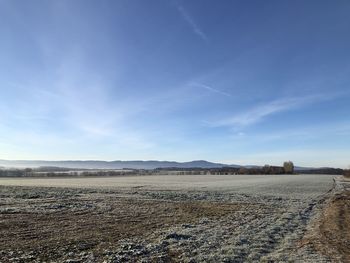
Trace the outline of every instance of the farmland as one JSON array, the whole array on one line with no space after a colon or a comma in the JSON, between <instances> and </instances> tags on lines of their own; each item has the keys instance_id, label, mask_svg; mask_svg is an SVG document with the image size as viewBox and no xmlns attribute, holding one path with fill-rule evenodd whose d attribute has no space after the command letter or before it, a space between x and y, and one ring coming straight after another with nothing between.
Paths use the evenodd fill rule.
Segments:
<instances>
[{"instance_id":1,"label":"farmland","mask_svg":"<svg viewBox=\"0 0 350 263\"><path fill-rule=\"evenodd\" d=\"M319 223L327 224L327 220L322 218L335 193L333 176L323 175L165 175L135 176L60 178L0 178L0 256L3 262L190 262L302 261L315 262L331 262L333 255L323 252L316 241L321 239L313 234Z\"/></svg>"}]
</instances>

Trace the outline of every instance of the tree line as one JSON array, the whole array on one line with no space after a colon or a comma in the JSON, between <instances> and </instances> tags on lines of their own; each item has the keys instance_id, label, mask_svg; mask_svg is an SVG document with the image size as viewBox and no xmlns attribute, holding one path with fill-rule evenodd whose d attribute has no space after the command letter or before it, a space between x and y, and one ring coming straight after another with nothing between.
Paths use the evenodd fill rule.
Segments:
<instances>
[{"instance_id":1,"label":"tree line","mask_svg":"<svg viewBox=\"0 0 350 263\"><path fill-rule=\"evenodd\" d=\"M283 163L283 166L279 166L265 165L261 167L235 167L207 168L159 168L151 170L137 169L131 169L123 171L104 170L96 171L89 171L88 169L84 171L75 171L71 169L64 168L48 167L17 169L10 169L0 168L0 177L27 177L44 176L48 177L87 176L109 176L132 175L140 175L163 174L170 171L180 175L205 174L219 175L232 174L252 175L255 174L292 174L296 173L303 174L325 174L342 175L350 177L350 169L327 168L300 170L295 171L294 162L288 161Z\"/></svg>"}]
</instances>

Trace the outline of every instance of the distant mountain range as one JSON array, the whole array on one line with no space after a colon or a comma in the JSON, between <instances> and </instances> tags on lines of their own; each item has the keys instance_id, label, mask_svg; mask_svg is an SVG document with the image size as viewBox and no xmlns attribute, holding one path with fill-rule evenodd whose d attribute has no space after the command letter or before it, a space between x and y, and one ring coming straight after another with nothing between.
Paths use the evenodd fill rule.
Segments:
<instances>
[{"instance_id":1,"label":"distant mountain range","mask_svg":"<svg viewBox=\"0 0 350 263\"><path fill-rule=\"evenodd\" d=\"M54 161L34 160L0 160L0 166L4 167L23 168L48 167L54 167L76 169L145 169L168 168L214 168L231 167L238 168L243 166L232 164L231 165L219 163L210 162L203 160L198 160L187 162L163 161L152 160L146 161L137 160L133 161L104 161L88 160L84 161L78 160ZM311 170L316 168L297 167L296 165L295 170ZM247 165L243 167L250 168L256 168L261 167L256 165Z\"/></svg>"},{"instance_id":2,"label":"distant mountain range","mask_svg":"<svg viewBox=\"0 0 350 263\"><path fill-rule=\"evenodd\" d=\"M21 168L28 167L26 168L43 167L41 166L50 167L56 167L80 169L122 169L126 168L135 169L144 169L167 168L210 168L233 167L241 167L238 165L230 165L199 160L187 162L159 161L155 160L145 161L98 161L91 160L85 161L76 160L58 161L25 160L0 160L0 166L7 167Z\"/></svg>"}]
</instances>

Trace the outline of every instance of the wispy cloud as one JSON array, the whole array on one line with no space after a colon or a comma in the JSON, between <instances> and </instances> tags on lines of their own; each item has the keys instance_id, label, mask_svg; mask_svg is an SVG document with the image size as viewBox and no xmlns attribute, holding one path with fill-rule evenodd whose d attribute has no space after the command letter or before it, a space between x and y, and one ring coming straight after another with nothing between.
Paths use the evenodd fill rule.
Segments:
<instances>
[{"instance_id":1,"label":"wispy cloud","mask_svg":"<svg viewBox=\"0 0 350 263\"><path fill-rule=\"evenodd\" d=\"M212 92L220 94L228 97L232 97L232 95L228 93L214 88L207 85L206 85L199 83L191 83L191 86L203 88Z\"/></svg>"},{"instance_id":2,"label":"wispy cloud","mask_svg":"<svg viewBox=\"0 0 350 263\"><path fill-rule=\"evenodd\" d=\"M110 99L110 83L97 73L92 73L91 69L85 66L81 59L77 56L65 56L57 60L57 65L46 73L52 77L51 84L46 83L45 78L41 79L33 78L28 80L24 83L15 83L11 85L19 94L13 104L0 104L0 138L5 130L13 144L19 144L21 138L29 138L25 144L34 146L40 140L48 145L53 146L74 143L77 149L95 143L108 141L109 145L114 145L116 149L127 148L140 150L153 148L154 144L146 132L140 132L132 127L129 116L134 114L134 107L130 107L129 101L116 103ZM13 133L18 129L22 133ZM69 136L72 140L64 140Z\"/></svg>"},{"instance_id":3,"label":"wispy cloud","mask_svg":"<svg viewBox=\"0 0 350 263\"><path fill-rule=\"evenodd\" d=\"M191 15L187 12L183 6L179 4L176 5L176 6L179 12L183 18L188 24L192 29L194 33L204 40L204 41L208 41L208 38L206 34L205 34L194 20Z\"/></svg>"},{"instance_id":4,"label":"wispy cloud","mask_svg":"<svg viewBox=\"0 0 350 263\"><path fill-rule=\"evenodd\" d=\"M309 96L299 97L283 98L277 99L258 106L252 108L245 112L237 114L232 117L216 121L211 124L214 126L224 126L243 127L247 126L252 125L261 121L271 115L290 110L297 109L306 105L320 101L330 99L330 96L322 95L311 95Z\"/></svg>"},{"instance_id":5,"label":"wispy cloud","mask_svg":"<svg viewBox=\"0 0 350 263\"><path fill-rule=\"evenodd\" d=\"M231 140L237 142L242 142L242 137L244 137L244 143L253 143L253 144L257 142L262 143L268 143L280 141L284 141L287 139L290 141L294 140L298 141L303 140L303 141L320 140L324 138L350 136L350 122L328 122L325 124L321 124L317 125L313 124L309 126L301 126L285 129L276 129L272 133L271 131L267 132L252 132L250 133L238 132L229 137Z\"/></svg>"}]
</instances>

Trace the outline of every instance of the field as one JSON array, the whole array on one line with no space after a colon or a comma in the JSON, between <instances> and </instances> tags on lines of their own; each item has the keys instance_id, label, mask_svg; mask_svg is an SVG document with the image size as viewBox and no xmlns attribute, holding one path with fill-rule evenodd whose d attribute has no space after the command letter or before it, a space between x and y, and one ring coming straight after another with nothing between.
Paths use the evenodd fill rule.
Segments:
<instances>
[{"instance_id":1,"label":"field","mask_svg":"<svg viewBox=\"0 0 350 263\"><path fill-rule=\"evenodd\" d=\"M125 176L102 178L0 178L0 254L1 262L162 262L283 262L331 262L340 256L326 252L321 244L327 243L333 249L337 250L337 245L322 239L328 237L320 230L329 228L330 219L326 212L330 209L348 210L346 196L342 199L346 207L333 205L336 199L333 176L322 175L158 175L156 176ZM346 263L345 255L342 259Z\"/></svg>"}]
</instances>

